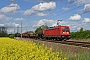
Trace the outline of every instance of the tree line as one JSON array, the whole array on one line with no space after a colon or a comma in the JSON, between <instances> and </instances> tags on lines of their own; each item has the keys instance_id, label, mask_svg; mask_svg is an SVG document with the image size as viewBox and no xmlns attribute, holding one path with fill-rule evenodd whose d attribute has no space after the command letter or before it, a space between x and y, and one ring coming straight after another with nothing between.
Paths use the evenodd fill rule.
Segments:
<instances>
[{"instance_id":1,"label":"tree line","mask_svg":"<svg viewBox=\"0 0 90 60\"><path fill-rule=\"evenodd\" d=\"M5 27L0 27L0 37L8 37L7 30L7 28Z\"/></svg>"},{"instance_id":2,"label":"tree line","mask_svg":"<svg viewBox=\"0 0 90 60\"><path fill-rule=\"evenodd\" d=\"M79 31L75 32L71 32L70 35L71 33L71 38L74 39L88 39L89 38L90 40L90 30L83 30L83 29L82 27ZM9 34L7 33L7 29L4 27L0 27L0 37L3 37L16 36L21 34L15 33L17 34ZM48 28L48 26L45 26L43 25L39 27L35 30L35 36L37 34L38 30L43 30L44 28Z\"/></svg>"},{"instance_id":3,"label":"tree line","mask_svg":"<svg viewBox=\"0 0 90 60\"><path fill-rule=\"evenodd\" d=\"M90 37L90 30L83 30L83 29L82 27L79 31L75 32L71 32L71 38L78 39L89 39Z\"/></svg>"}]
</instances>

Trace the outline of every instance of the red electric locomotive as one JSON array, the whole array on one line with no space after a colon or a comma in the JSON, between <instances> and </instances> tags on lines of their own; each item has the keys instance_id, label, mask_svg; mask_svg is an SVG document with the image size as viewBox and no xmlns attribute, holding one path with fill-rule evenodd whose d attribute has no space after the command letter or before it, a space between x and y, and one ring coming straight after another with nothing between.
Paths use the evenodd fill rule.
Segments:
<instances>
[{"instance_id":1,"label":"red electric locomotive","mask_svg":"<svg viewBox=\"0 0 90 60\"><path fill-rule=\"evenodd\" d=\"M43 37L47 39L51 39L62 40L66 40L70 39L70 30L69 26L57 26L55 27L43 30Z\"/></svg>"}]
</instances>

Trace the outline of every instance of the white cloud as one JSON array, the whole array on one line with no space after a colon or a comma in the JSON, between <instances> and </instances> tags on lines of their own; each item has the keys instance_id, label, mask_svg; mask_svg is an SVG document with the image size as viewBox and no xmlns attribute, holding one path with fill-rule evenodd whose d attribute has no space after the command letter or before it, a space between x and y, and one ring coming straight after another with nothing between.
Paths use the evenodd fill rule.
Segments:
<instances>
[{"instance_id":1,"label":"white cloud","mask_svg":"<svg viewBox=\"0 0 90 60\"><path fill-rule=\"evenodd\" d=\"M7 29L7 32L10 33L14 33L14 29Z\"/></svg>"},{"instance_id":2,"label":"white cloud","mask_svg":"<svg viewBox=\"0 0 90 60\"><path fill-rule=\"evenodd\" d=\"M23 18L15 18L14 20L18 21L21 20L26 20Z\"/></svg>"},{"instance_id":3,"label":"white cloud","mask_svg":"<svg viewBox=\"0 0 90 60\"><path fill-rule=\"evenodd\" d=\"M51 20L43 19L41 20L40 20L36 23L35 24L33 27L38 27L43 25L52 26L56 26L57 25L57 21L55 20Z\"/></svg>"},{"instance_id":4,"label":"white cloud","mask_svg":"<svg viewBox=\"0 0 90 60\"><path fill-rule=\"evenodd\" d=\"M14 29L17 29L17 27L20 27L20 24L10 22L8 23L0 24L0 27L6 27L7 28L7 32L10 33L14 33Z\"/></svg>"},{"instance_id":5,"label":"white cloud","mask_svg":"<svg viewBox=\"0 0 90 60\"><path fill-rule=\"evenodd\" d=\"M34 15L39 12L39 13L42 12L49 11L55 8L56 6L55 2L48 2L50 3L44 2L46 3L41 3L32 7L31 9L25 11L24 14L25 15L31 15L29 16Z\"/></svg>"},{"instance_id":6,"label":"white cloud","mask_svg":"<svg viewBox=\"0 0 90 60\"><path fill-rule=\"evenodd\" d=\"M20 27L20 24L12 23L11 22L6 24L9 26L16 27Z\"/></svg>"},{"instance_id":7,"label":"white cloud","mask_svg":"<svg viewBox=\"0 0 90 60\"><path fill-rule=\"evenodd\" d=\"M90 0L77 0L75 1L79 4L78 5L82 4L86 4L90 3Z\"/></svg>"},{"instance_id":8,"label":"white cloud","mask_svg":"<svg viewBox=\"0 0 90 60\"><path fill-rule=\"evenodd\" d=\"M84 21L82 21L86 23L90 22L90 18L84 18Z\"/></svg>"},{"instance_id":9,"label":"white cloud","mask_svg":"<svg viewBox=\"0 0 90 60\"><path fill-rule=\"evenodd\" d=\"M13 4L13 3L9 5L1 9L0 8L0 12L5 13L12 13L16 12L16 10L20 9L19 5L17 4Z\"/></svg>"},{"instance_id":10,"label":"white cloud","mask_svg":"<svg viewBox=\"0 0 90 60\"><path fill-rule=\"evenodd\" d=\"M80 0L76 0L76 2L78 5L87 3L86 0ZM90 0L87 0L88 1Z\"/></svg>"},{"instance_id":11,"label":"white cloud","mask_svg":"<svg viewBox=\"0 0 90 60\"><path fill-rule=\"evenodd\" d=\"M86 4L90 3L90 0L68 0L68 4L75 4L76 2L77 5Z\"/></svg>"},{"instance_id":12,"label":"white cloud","mask_svg":"<svg viewBox=\"0 0 90 60\"><path fill-rule=\"evenodd\" d=\"M6 27L20 27L20 24L9 22L10 23L5 23L3 24L5 28Z\"/></svg>"},{"instance_id":13,"label":"white cloud","mask_svg":"<svg viewBox=\"0 0 90 60\"><path fill-rule=\"evenodd\" d=\"M67 11L71 9L69 8L67 8L63 7L62 10Z\"/></svg>"},{"instance_id":14,"label":"white cloud","mask_svg":"<svg viewBox=\"0 0 90 60\"><path fill-rule=\"evenodd\" d=\"M34 12L31 8L30 10L26 10L24 13L24 15L30 16L35 15L35 10Z\"/></svg>"},{"instance_id":15,"label":"white cloud","mask_svg":"<svg viewBox=\"0 0 90 60\"><path fill-rule=\"evenodd\" d=\"M83 23L71 22L67 22L69 27L70 27L70 31L72 32L73 31L79 31L81 27L85 29L87 25L88 24Z\"/></svg>"},{"instance_id":16,"label":"white cloud","mask_svg":"<svg viewBox=\"0 0 90 60\"><path fill-rule=\"evenodd\" d=\"M80 20L81 18L81 16L77 14L74 14L74 16L72 16L68 19L71 20Z\"/></svg>"},{"instance_id":17,"label":"white cloud","mask_svg":"<svg viewBox=\"0 0 90 60\"><path fill-rule=\"evenodd\" d=\"M68 3L71 4L75 4L76 3L78 5L85 4L84 7L84 9L80 10L82 13L86 13L90 12L90 0L68 0Z\"/></svg>"},{"instance_id":18,"label":"white cloud","mask_svg":"<svg viewBox=\"0 0 90 60\"><path fill-rule=\"evenodd\" d=\"M20 27L20 24L10 22L8 23L0 24L0 27L6 27L7 28L7 32L10 33L14 33L14 29L17 29L15 28Z\"/></svg>"},{"instance_id":19,"label":"white cloud","mask_svg":"<svg viewBox=\"0 0 90 60\"><path fill-rule=\"evenodd\" d=\"M70 28L71 33L73 31L79 31L81 27L85 29L90 29L90 28L85 28L90 26L90 24L84 23L79 23L71 21L72 22L68 21L70 22L61 21L59 25L64 26L69 26ZM44 25L48 25L46 26L52 27L57 26L57 20L53 20L44 19L40 20L36 22L35 23L33 27L36 29L38 27Z\"/></svg>"},{"instance_id":20,"label":"white cloud","mask_svg":"<svg viewBox=\"0 0 90 60\"><path fill-rule=\"evenodd\" d=\"M82 27L86 27L86 24L80 24L76 22L67 22L61 21L59 25L65 26L69 26L71 31L80 31L78 30ZM39 20L39 21L35 23L33 27L36 28L43 25L48 25L46 26L52 27L57 26L57 20L53 20L41 19L43 20Z\"/></svg>"},{"instance_id":21,"label":"white cloud","mask_svg":"<svg viewBox=\"0 0 90 60\"><path fill-rule=\"evenodd\" d=\"M41 3L37 5L36 5L33 7L31 8L35 11L41 11L39 12L48 11L54 9L56 6L55 2L50 2L48 3Z\"/></svg>"},{"instance_id":22,"label":"white cloud","mask_svg":"<svg viewBox=\"0 0 90 60\"><path fill-rule=\"evenodd\" d=\"M82 9L83 13L87 13L90 12L90 2L89 4L85 4L83 11Z\"/></svg>"},{"instance_id":23,"label":"white cloud","mask_svg":"<svg viewBox=\"0 0 90 60\"><path fill-rule=\"evenodd\" d=\"M39 13L38 12L37 16L47 16L49 14Z\"/></svg>"},{"instance_id":24,"label":"white cloud","mask_svg":"<svg viewBox=\"0 0 90 60\"><path fill-rule=\"evenodd\" d=\"M78 29L79 26L80 28L80 24L79 24L75 22L68 22L68 24L70 28L71 31L77 31Z\"/></svg>"},{"instance_id":25,"label":"white cloud","mask_svg":"<svg viewBox=\"0 0 90 60\"><path fill-rule=\"evenodd\" d=\"M48 25L46 26L52 27L57 26L57 20L53 20L44 19L40 20L37 22L36 21L33 27L38 27L44 25ZM62 21L58 24L61 25L67 25L67 22Z\"/></svg>"},{"instance_id":26,"label":"white cloud","mask_svg":"<svg viewBox=\"0 0 90 60\"><path fill-rule=\"evenodd\" d=\"M40 0L38 1L45 2L50 2L61 1L59 0Z\"/></svg>"},{"instance_id":27,"label":"white cloud","mask_svg":"<svg viewBox=\"0 0 90 60\"><path fill-rule=\"evenodd\" d=\"M3 21L10 20L12 18L10 17L6 17L5 15L1 14L0 15L0 20Z\"/></svg>"},{"instance_id":28,"label":"white cloud","mask_svg":"<svg viewBox=\"0 0 90 60\"><path fill-rule=\"evenodd\" d=\"M0 27L3 27L4 25L5 24L0 24Z\"/></svg>"}]
</instances>

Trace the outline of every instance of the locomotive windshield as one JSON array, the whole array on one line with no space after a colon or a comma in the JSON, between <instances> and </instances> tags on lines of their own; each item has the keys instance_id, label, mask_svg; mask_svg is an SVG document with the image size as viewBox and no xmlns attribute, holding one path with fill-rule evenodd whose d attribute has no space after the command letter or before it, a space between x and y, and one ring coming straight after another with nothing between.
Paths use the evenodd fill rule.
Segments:
<instances>
[{"instance_id":1,"label":"locomotive windshield","mask_svg":"<svg viewBox=\"0 0 90 60\"><path fill-rule=\"evenodd\" d=\"M64 32L68 32L69 30L69 28L62 28L63 33Z\"/></svg>"}]
</instances>

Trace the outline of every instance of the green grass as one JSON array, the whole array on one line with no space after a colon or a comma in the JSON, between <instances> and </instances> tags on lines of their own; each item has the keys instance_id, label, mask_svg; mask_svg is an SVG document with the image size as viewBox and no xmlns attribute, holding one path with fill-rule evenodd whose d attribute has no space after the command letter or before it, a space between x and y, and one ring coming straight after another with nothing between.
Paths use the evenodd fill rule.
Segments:
<instances>
[{"instance_id":1,"label":"green grass","mask_svg":"<svg viewBox=\"0 0 90 60\"><path fill-rule=\"evenodd\" d=\"M78 52L72 52L65 50L59 49L61 50L55 50L57 51L61 51L62 52L62 56L66 57L67 59L68 60L90 60L90 53L86 52L81 48L83 47L79 47L78 46L79 50Z\"/></svg>"},{"instance_id":2,"label":"green grass","mask_svg":"<svg viewBox=\"0 0 90 60\"><path fill-rule=\"evenodd\" d=\"M79 54L73 57L69 57L68 60L90 60L90 53L85 53L83 54Z\"/></svg>"}]
</instances>

